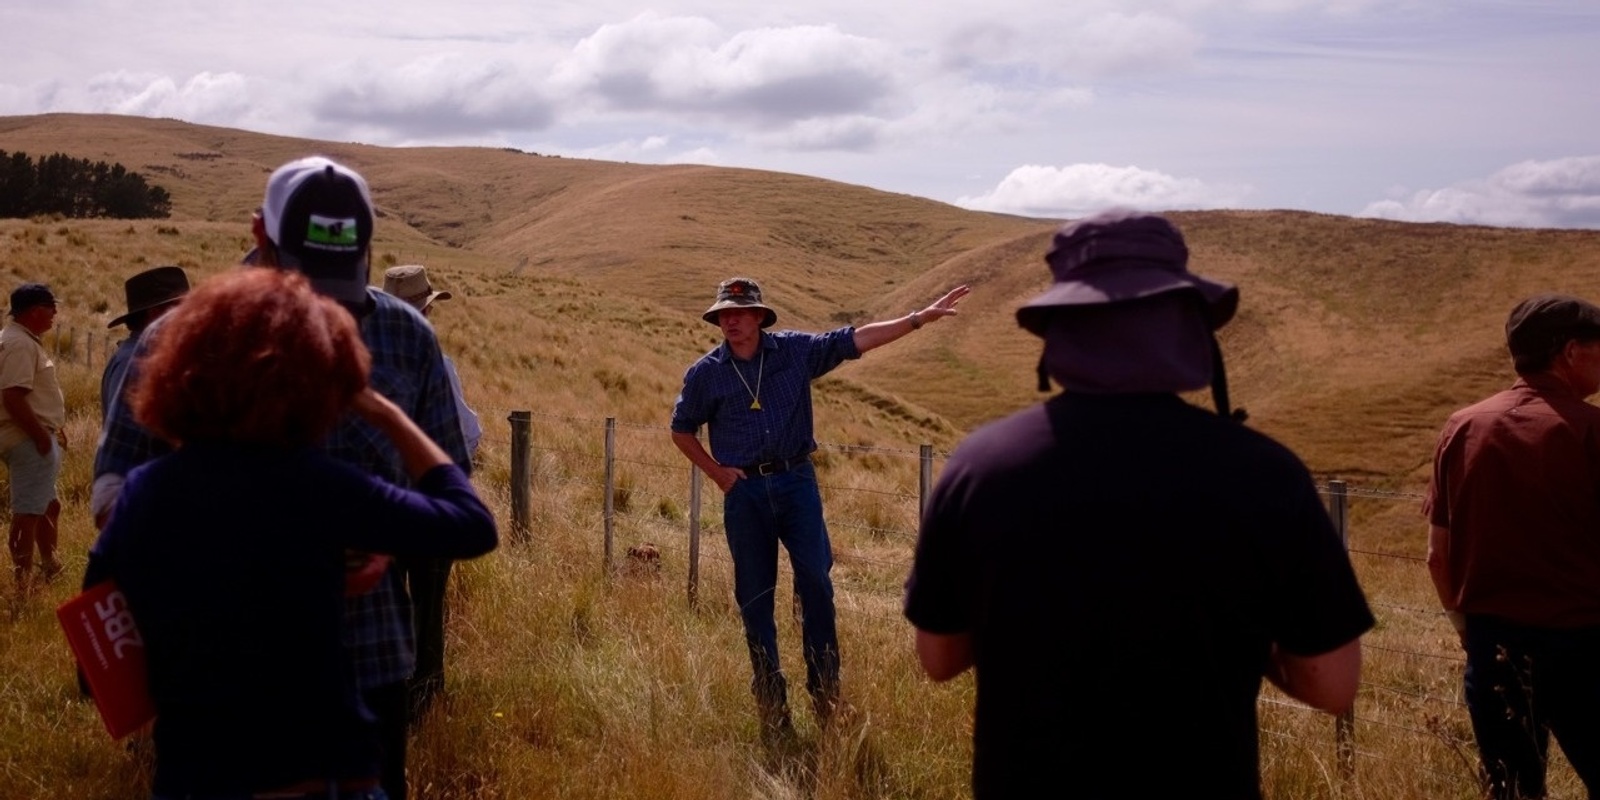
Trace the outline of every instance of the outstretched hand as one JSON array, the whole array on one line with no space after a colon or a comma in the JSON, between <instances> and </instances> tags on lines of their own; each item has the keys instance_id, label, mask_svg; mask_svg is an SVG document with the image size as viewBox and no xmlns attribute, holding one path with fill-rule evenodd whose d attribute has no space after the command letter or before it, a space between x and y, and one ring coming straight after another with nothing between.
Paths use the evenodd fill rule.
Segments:
<instances>
[{"instance_id":1,"label":"outstretched hand","mask_svg":"<svg viewBox=\"0 0 1600 800\"><path fill-rule=\"evenodd\" d=\"M917 314L925 322L959 313L956 307L962 299L970 293L970 286L964 284L954 288Z\"/></svg>"}]
</instances>

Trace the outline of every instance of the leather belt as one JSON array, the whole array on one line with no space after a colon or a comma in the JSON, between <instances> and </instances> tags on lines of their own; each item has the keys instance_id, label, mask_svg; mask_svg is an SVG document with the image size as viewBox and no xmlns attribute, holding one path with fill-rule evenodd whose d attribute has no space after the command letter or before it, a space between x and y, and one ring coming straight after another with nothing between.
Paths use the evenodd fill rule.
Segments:
<instances>
[{"instance_id":1,"label":"leather belt","mask_svg":"<svg viewBox=\"0 0 1600 800\"><path fill-rule=\"evenodd\" d=\"M758 476L767 476L782 473L806 463L810 463L811 459L810 455L806 454L795 458L773 460L745 466L741 468L747 476L753 475Z\"/></svg>"}]
</instances>

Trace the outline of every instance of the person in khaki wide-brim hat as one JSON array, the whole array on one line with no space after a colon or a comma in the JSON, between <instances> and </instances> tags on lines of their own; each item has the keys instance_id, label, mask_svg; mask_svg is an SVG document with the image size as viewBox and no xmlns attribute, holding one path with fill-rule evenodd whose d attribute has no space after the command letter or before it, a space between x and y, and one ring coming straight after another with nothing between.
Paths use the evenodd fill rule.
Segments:
<instances>
[{"instance_id":1,"label":"person in khaki wide-brim hat","mask_svg":"<svg viewBox=\"0 0 1600 800\"><path fill-rule=\"evenodd\" d=\"M1119 210L1071 223L1057 231L1046 258L1055 283L1016 312L1019 325L1045 341L1040 370L1067 391L971 432L950 456L926 505L904 603L919 660L930 678L943 682L975 667L978 691L973 732L973 795L978 800L1034 796L1045 785L1082 797L1176 797L1194 794L1197 786L1218 797L1259 799L1257 697L1263 677L1315 708L1334 713L1350 708L1359 683L1360 636L1374 621L1307 468L1288 449L1242 425L1219 391L1216 411L1189 404L1179 395L1219 381L1222 365L1214 334L1237 312L1238 289L1188 272L1188 249L1177 227L1161 216ZM1162 731L1153 753L1147 745L1153 728Z\"/></svg>"},{"instance_id":2,"label":"person in khaki wide-brim hat","mask_svg":"<svg viewBox=\"0 0 1600 800\"><path fill-rule=\"evenodd\" d=\"M754 278L738 277L723 281L702 320L719 327L725 340L689 367L672 413L672 443L723 491L724 523L734 567L735 596L743 622L763 740L771 744L793 734L784 676L779 661L773 603L780 541L791 557L796 595L803 610L802 638L808 689L819 724L828 728L848 706L841 697L840 666L831 578L832 556L811 454L818 447L813 435L810 383L849 359L896 340L928 324L957 313L956 306L970 290L960 285L927 307L895 319L817 334L794 331L769 332L777 319ZM702 425L709 427L709 452L696 435Z\"/></svg>"},{"instance_id":3,"label":"person in khaki wide-brim hat","mask_svg":"<svg viewBox=\"0 0 1600 800\"><path fill-rule=\"evenodd\" d=\"M423 265L402 265L389 268L385 273L384 291L409 303L431 321L435 301L452 300L452 292L434 289ZM452 360L446 355L444 361L461 421L464 439L469 453L476 454L482 435L481 423L477 414L466 402L460 378Z\"/></svg>"},{"instance_id":4,"label":"person in khaki wide-brim hat","mask_svg":"<svg viewBox=\"0 0 1600 800\"><path fill-rule=\"evenodd\" d=\"M434 290L427 274L426 267L419 265L402 265L389 268L385 273L384 291L409 303L425 314L436 300L450 300L453 296L450 292Z\"/></svg>"},{"instance_id":5,"label":"person in khaki wide-brim hat","mask_svg":"<svg viewBox=\"0 0 1600 800\"><path fill-rule=\"evenodd\" d=\"M716 301L701 315L705 321L712 324L718 324L718 315L722 310L736 308L757 309L764 312L759 328L768 329L776 323L777 317L776 311L763 304L761 289L755 281L747 278L733 278L722 282L718 287Z\"/></svg>"}]
</instances>

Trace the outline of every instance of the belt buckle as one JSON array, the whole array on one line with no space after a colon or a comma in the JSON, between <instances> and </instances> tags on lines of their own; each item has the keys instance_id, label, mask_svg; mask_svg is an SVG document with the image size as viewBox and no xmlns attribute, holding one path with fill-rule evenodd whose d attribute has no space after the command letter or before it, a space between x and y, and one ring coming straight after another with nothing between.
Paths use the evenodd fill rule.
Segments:
<instances>
[{"instance_id":1,"label":"belt buckle","mask_svg":"<svg viewBox=\"0 0 1600 800\"><path fill-rule=\"evenodd\" d=\"M757 474L760 476L769 476L775 474L780 471L783 465L783 461L770 461L761 463L757 465Z\"/></svg>"}]
</instances>

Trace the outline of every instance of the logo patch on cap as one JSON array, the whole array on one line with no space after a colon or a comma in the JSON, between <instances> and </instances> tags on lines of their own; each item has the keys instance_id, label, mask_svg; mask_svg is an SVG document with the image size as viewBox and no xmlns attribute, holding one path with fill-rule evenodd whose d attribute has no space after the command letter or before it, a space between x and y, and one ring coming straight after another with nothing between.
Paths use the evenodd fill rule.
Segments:
<instances>
[{"instance_id":1,"label":"logo patch on cap","mask_svg":"<svg viewBox=\"0 0 1600 800\"><path fill-rule=\"evenodd\" d=\"M353 252L359 250L358 221L356 217L330 217L313 214L308 215L308 226L304 242L305 246L320 250L339 252Z\"/></svg>"}]
</instances>

